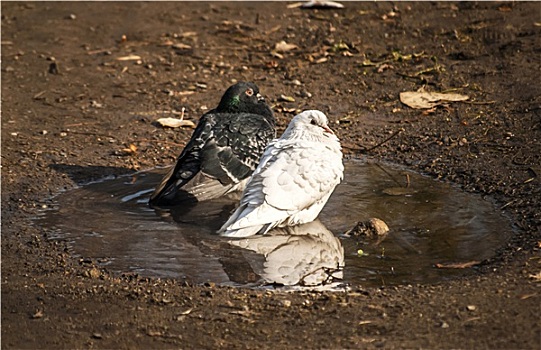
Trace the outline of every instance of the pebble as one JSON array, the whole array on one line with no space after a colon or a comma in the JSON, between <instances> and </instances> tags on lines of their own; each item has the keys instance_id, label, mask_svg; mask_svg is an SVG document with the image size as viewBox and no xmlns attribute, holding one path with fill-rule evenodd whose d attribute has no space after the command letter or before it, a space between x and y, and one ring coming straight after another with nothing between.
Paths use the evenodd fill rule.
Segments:
<instances>
[{"instance_id":1,"label":"pebble","mask_svg":"<svg viewBox=\"0 0 541 350\"><path fill-rule=\"evenodd\" d=\"M290 300L283 300L279 303L284 307L290 307L292 303Z\"/></svg>"},{"instance_id":2,"label":"pebble","mask_svg":"<svg viewBox=\"0 0 541 350\"><path fill-rule=\"evenodd\" d=\"M357 236L374 237L378 237L385 236L389 232L389 228L387 224L383 220L376 218L372 218L368 220L363 222L358 222L355 227L349 230L344 234L348 235Z\"/></svg>"},{"instance_id":3,"label":"pebble","mask_svg":"<svg viewBox=\"0 0 541 350\"><path fill-rule=\"evenodd\" d=\"M280 96L280 100L282 101L291 102L295 102L295 99L293 97L281 94L283 95Z\"/></svg>"},{"instance_id":4,"label":"pebble","mask_svg":"<svg viewBox=\"0 0 541 350\"><path fill-rule=\"evenodd\" d=\"M299 92L299 96L303 98L311 98L312 96L312 94L310 92L303 90Z\"/></svg>"}]
</instances>

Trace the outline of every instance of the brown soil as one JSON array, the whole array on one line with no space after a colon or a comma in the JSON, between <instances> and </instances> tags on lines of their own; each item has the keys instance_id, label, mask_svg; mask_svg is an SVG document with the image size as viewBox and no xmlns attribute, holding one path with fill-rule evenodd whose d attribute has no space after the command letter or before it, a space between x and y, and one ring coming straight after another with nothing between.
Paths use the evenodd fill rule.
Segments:
<instances>
[{"instance_id":1,"label":"brown soil","mask_svg":"<svg viewBox=\"0 0 541 350\"><path fill-rule=\"evenodd\" d=\"M106 3L2 2L2 347L7 348L297 348L409 348L536 349L540 348L541 142L541 102L539 84L541 44L541 4L533 2L399 3L346 3L345 10L315 10L287 9L287 3ZM232 80L255 80L274 107L282 130L297 109L317 108L328 114L349 155L399 163L493 200L516 226L516 233L494 258L474 268L476 275L440 284L355 289L348 293L277 293L212 286L190 286L174 280L145 279L135 276L115 276L88 260L72 257L64 242L49 242L46 231L31 224L30 218L51 201L51 196L82 182L172 163L191 133L191 129L162 129L152 123L162 112L186 108L186 118L196 121L204 106L212 107ZM400 103L398 93L423 88L429 91L453 91L471 96L469 101L427 110L414 110ZM275 44L283 40L299 48L272 56ZM141 56L139 61L118 59L129 55ZM281 101L280 95L293 96L296 102ZM133 143L136 152L122 151Z\"/></svg>"}]
</instances>

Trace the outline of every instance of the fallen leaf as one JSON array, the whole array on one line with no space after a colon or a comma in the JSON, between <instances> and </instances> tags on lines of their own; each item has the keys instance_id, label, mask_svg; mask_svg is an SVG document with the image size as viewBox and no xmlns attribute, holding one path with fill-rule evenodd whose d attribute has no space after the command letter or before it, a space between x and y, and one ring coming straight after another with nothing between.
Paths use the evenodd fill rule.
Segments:
<instances>
[{"instance_id":1,"label":"fallen leaf","mask_svg":"<svg viewBox=\"0 0 541 350\"><path fill-rule=\"evenodd\" d=\"M197 36L197 32L193 31L189 31L187 32L183 32L180 36L185 38L188 37L192 37Z\"/></svg>"},{"instance_id":2,"label":"fallen leaf","mask_svg":"<svg viewBox=\"0 0 541 350\"><path fill-rule=\"evenodd\" d=\"M180 119L168 117L166 118L161 118L155 121L162 126L174 128L181 127L189 127L193 128L195 127L195 123L191 121L187 120Z\"/></svg>"},{"instance_id":3,"label":"fallen leaf","mask_svg":"<svg viewBox=\"0 0 541 350\"><path fill-rule=\"evenodd\" d=\"M298 46L294 44L290 44L282 40L275 45L275 51L280 52L287 52L295 49L299 47Z\"/></svg>"},{"instance_id":4,"label":"fallen leaf","mask_svg":"<svg viewBox=\"0 0 541 350\"><path fill-rule=\"evenodd\" d=\"M265 65L267 68L277 68L279 65L277 61L272 60L273 61L266 62Z\"/></svg>"},{"instance_id":5,"label":"fallen leaf","mask_svg":"<svg viewBox=\"0 0 541 350\"><path fill-rule=\"evenodd\" d=\"M160 337L164 334L160 331L158 331L148 330L147 333L148 336L153 337Z\"/></svg>"},{"instance_id":6,"label":"fallen leaf","mask_svg":"<svg viewBox=\"0 0 541 350\"><path fill-rule=\"evenodd\" d=\"M195 91L189 90L187 91L183 91L175 92L172 94L179 96L187 96L191 95L195 93Z\"/></svg>"},{"instance_id":7,"label":"fallen leaf","mask_svg":"<svg viewBox=\"0 0 541 350\"><path fill-rule=\"evenodd\" d=\"M116 60L121 61L139 60L141 59L141 57L137 55L127 55L129 56L125 56L116 58Z\"/></svg>"},{"instance_id":8,"label":"fallen leaf","mask_svg":"<svg viewBox=\"0 0 541 350\"><path fill-rule=\"evenodd\" d=\"M529 277L531 279L535 281L533 282L541 282L541 271L536 274L530 274Z\"/></svg>"},{"instance_id":9,"label":"fallen leaf","mask_svg":"<svg viewBox=\"0 0 541 350\"><path fill-rule=\"evenodd\" d=\"M412 54L408 54L404 55L399 52L395 51L393 51L392 54L394 60L397 61L406 61L411 60L413 56Z\"/></svg>"},{"instance_id":10,"label":"fallen leaf","mask_svg":"<svg viewBox=\"0 0 541 350\"><path fill-rule=\"evenodd\" d=\"M282 95L284 94L280 95L280 100L288 102L295 102L295 100L292 96Z\"/></svg>"},{"instance_id":11,"label":"fallen leaf","mask_svg":"<svg viewBox=\"0 0 541 350\"><path fill-rule=\"evenodd\" d=\"M435 267L445 269L460 269L467 268L480 264L480 261L471 261L469 262L459 263L441 264L439 263L435 264Z\"/></svg>"},{"instance_id":12,"label":"fallen leaf","mask_svg":"<svg viewBox=\"0 0 541 350\"><path fill-rule=\"evenodd\" d=\"M533 293L529 294L522 295L518 298L521 300L523 300L533 297L537 295L537 293Z\"/></svg>"},{"instance_id":13,"label":"fallen leaf","mask_svg":"<svg viewBox=\"0 0 541 350\"><path fill-rule=\"evenodd\" d=\"M340 3L333 1L316 0L312 0L302 4L300 7L304 9L343 9L344 5Z\"/></svg>"},{"instance_id":14,"label":"fallen leaf","mask_svg":"<svg viewBox=\"0 0 541 350\"><path fill-rule=\"evenodd\" d=\"M189 45L187 45L182 43L179 43L172 45L172 48L179 50L189 50L193 48Z\"/></svg>"},{"instance_id":15,"label":"fallen leaf","mask_svg":"<svg viewBox=\"0 0 541 350\"><path fill-rule=\"evenodd\" d=\"M382 64L382 66L381 64L377 70L377 73L382 73L384 70L389 69L394 69L394 66L387 64Z\"/></svg>"},{"instance_id":16,"label":"fallen leaf","mask_svg":"<svg viewBox=\"0 0 541 350\"><path fill-rule=\"evenodd\" d=\"M345 51L350 50L350 48L346 43L340 42L339 42L332 47L332 51Z\"/></svg>"},{"instance_id":17,"label":"fallen leaf","mask_svg":"<svg viewBox=\"0 0 541 350\"><path fill-rule=\"evenodd\" d=\"M380 63L371 61L370 59L365 59L361 64L361 66L366 67L378 66L384 62L382 62Z\"/></svg>"},{"instance_id":18,"label":"fallen leaf","mask_svg":"<svg viewBox=\"0 0 541 350\"><path fill-rule=\"evenodd\" d=\"M304 4L301 2L296 2L298 3L294 3L287 5L288 10L289 9L298 8L302 6Z\"/></svg>"},{"instance_id":19,"label":"fallen leaf","mask_svg":"<svg viewBox=\"0 0 541 350\"><path fill-rule=\"evenodd\" d=\"M135 145L131 144L130 145L128 148L122 148L120 152L121 153L117 153L118 155L125 156L132 155L136 153L137 149L137 148Z\"/></svg>"},{"instance_id":20,"label":"fallen leaf","mask_svg":"<svg viewBox=\"0 0 541 350\"><path fill-rule=\"evenodd\" d=\"M186 315L190 314L193 310L193 308L190 308L180 313L180 315Z\"/></svg>"},{"instance_id":21,"label":"fallen leaf","mask_svg":"<svg viewBox=\"0 0 541 350\"><path fill-rule=\"evenodd\" d=\"M406 105L412 108L417 109L428 109L447 102L451 102L464 101L469 99L469 96L455 93L447 93L425 92L419 92L410 91L406 92L400 92L400 101Z\"/></svg>"},{"instance_id":22,"label":"fallen leaf","mask_svg":"<svg viewBox=\"0 0 541 350\"><path fill-rule=\"evenodd\" d=\"M32 317L34 319L42 318L44 315L43 311L41 310L37 310L36 313L33 314Z\"/></svg>"}]
</instances>

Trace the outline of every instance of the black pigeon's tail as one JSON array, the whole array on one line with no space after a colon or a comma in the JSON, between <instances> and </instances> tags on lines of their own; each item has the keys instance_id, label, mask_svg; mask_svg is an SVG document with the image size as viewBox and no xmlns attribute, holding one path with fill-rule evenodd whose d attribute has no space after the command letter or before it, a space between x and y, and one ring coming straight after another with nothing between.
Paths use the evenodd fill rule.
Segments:
<instances>
[{"instance_id":1,"label":"black pigeon's tail","mask_svg":"<svg viewBox=\"0 0 541 350\"><path fill-rule=\"evenodd\" d=\"M235 191L243 189L248 179L237 182L230 183L225 185L217 179L207 175L203 172L199 172L186 183L180 183L180 180L175 181L171 181L171 177L175 175L174 173L175 167L172 167L162 182L156 189L150 198L149 203L150 207L159 206L157 207L174 206L204 201L220 197Z\"/></svg>"},{"instance_id":2,"label":"black pigeon's tail","mask_svg":"<svg viewBox=\"0 0 541 350\"><path fill-rule=\"evenodd\" d=\"M176 166L172 166L152 194L149 200L149 204L151 207L158 206L171 206L183 203L190 203L197 202L196 197L188 192L178 187L179 180L175 180Z\"/></svg>"}]
</instances>

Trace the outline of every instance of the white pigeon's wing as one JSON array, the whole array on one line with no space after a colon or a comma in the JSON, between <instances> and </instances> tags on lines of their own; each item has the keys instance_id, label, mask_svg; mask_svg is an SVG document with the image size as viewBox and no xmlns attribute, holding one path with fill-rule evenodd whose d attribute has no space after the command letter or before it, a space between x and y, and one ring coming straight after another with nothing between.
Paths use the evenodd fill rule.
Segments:
<instances>
[{"instance_id":1,"label":"white pigeon's wing","mask_svg":"<svg viewBox=\"0 0 541 350\"><path fill-rule=\"evenodd\" d=\"M259 166L254 173L245 190L239 207L224 225L220 231L224 236L242 237L264 232L283 223L291 216L306 209L328 197L332 191L342 178L343 168L341 153L339 149L313 142L278 140L272 142L266 150ZM325 203L321 203L316 215Z\"/></svg>"},{"instance_id":2,"label":"white pigeon's wing","mask_svg":"<svg viewBox=\"0 0 541 350\"><path fill-rule=\"evenodd\" d=\"M342 178L343 170L341 153L323 144L303 141L287 145L274 157L274 161L253 177L261 178L261 189L265 195L265 202L275 208L285 211L297 211L305 209L324 197L335 188Z\"/></svg>"}]
</instances>

